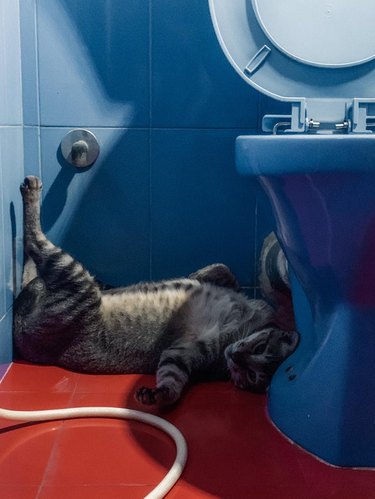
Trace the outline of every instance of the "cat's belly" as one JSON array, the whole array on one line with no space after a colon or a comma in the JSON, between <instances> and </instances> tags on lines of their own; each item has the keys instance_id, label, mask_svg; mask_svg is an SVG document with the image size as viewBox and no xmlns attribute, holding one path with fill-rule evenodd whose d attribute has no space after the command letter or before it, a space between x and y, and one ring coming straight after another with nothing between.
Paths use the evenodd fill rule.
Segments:
<instances>
[{"instance_id":1,"label":"cat's belly","mask_svg":"<svg viewBox=\"0 0 375 499\"><path fill-rule=\"evenodd\" d=\"M186 302L189 297L191 292L181 289L168 289L146 293L140 292L115 294L102 296L102 312L105 323L115 325L115 328L126 330L137 328L144 331L150 329L150 323L154 328L167 323L175 312Z\"/></svg>"}]
</instances>

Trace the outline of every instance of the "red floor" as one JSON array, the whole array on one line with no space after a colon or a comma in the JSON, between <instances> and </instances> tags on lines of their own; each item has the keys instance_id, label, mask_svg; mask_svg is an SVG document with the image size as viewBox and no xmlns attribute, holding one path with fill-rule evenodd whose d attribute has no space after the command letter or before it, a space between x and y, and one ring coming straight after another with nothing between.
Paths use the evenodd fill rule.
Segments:
<instances>
[{"instance_id":1,"label":"red floor","mask_svg":"<svg viewBox=\"0 0 375 499\"><path fill-rule=\"evenodd\" d=\"M189 449L188 463L181 479L167 498L196 499L212 498L235 499L375 499L375 471L361 471L337 469L319 462L283 438L267 419L264 396L238 391L228 383L207 383L192 387L178 407L164 415L184 433ZM16 424L9 421L0 421L0 499L113 499L135 499L144 497L161 479L174 460L174 444L168 437L158 430L140 423L105 419L87 419L33 424ZM133 399L134 388L144 384L152 384L153 377L133 375L100 376L80 375L57 368L14 363L0 386L0 406L11 409L43 409L93 405L112 406L142 409Z\"/></svg>"}]
</instances>

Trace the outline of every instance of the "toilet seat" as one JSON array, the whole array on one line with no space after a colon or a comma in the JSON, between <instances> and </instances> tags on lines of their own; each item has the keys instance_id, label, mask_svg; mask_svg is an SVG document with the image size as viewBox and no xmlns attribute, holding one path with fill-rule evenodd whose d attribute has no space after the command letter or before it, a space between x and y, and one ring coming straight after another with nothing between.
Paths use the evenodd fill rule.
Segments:
<instances>
[{"instance_id":1,"label":"toilet seat","mask_svg":"<svg viewBox=\"0 0 375 499\"><path fill-rule=\"evenodd\" d=\"M371 126L375 120L375 31L372 26L375 16L375 0L255 0L209 0L210 11L216 33L223 51L234 68L246 82L268 96L293 103L291 115L286 117L274 116L265 117L262 128L268 131L273 128L275 119L290 118L290 131L299 132L315 130L319 128L367 133L372 133Z\"/></svg>"}]
</instances>

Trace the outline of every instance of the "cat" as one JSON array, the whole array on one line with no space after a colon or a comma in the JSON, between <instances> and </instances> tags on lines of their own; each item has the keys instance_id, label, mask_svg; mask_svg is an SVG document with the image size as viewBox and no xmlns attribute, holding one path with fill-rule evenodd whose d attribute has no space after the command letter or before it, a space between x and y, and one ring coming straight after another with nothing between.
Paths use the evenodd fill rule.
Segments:
<instances>
[{"instance_id":1,"label":"cat","mask_svg":"<svg viewBox=\"0 0 375 499\"><path fill-rule=\"evenodd\" d=\"M239 292L237 279L224 264L214 264L191 274L188 278L135 284L127 287L102 290L86 269L72 257L47 239L41 228L40 219L40 194L42 186L39 177L27 176L20 187L23 200L24 220L24 248L26 261L21 292L15 300L13 330L15 348L20 356L31 362L56 365L72 370L89 373L156 373L156 387L141 387L134 396L142 404L168 406L178 401L189 381L207 376L213 379L231 378L236 386L244 390L265 391L277 366L296 349L299 335L294 331L284 331L273 325L274 309L263 300L250 300Z\"/></svg>"}]
</instances>

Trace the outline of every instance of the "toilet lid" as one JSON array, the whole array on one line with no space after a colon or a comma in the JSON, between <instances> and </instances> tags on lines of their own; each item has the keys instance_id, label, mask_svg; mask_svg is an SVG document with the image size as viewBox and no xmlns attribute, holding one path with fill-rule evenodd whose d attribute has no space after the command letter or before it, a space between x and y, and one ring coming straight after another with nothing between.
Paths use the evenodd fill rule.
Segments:
<instances>
[{"instance_id":1,"label":"toilet lid","mask_svg":"<svg viewBox=\"0 0 375 499\"><path fill-rule=\"evenodd\" d=\"M324 100L326 105L342 100L348 101L357 98L375 98L375 0L209 0L211 15L217 36L224 52L232 65L245 81L267 95L282 100L297 100L302 98Z\"/></svg>"}]
</instances>

